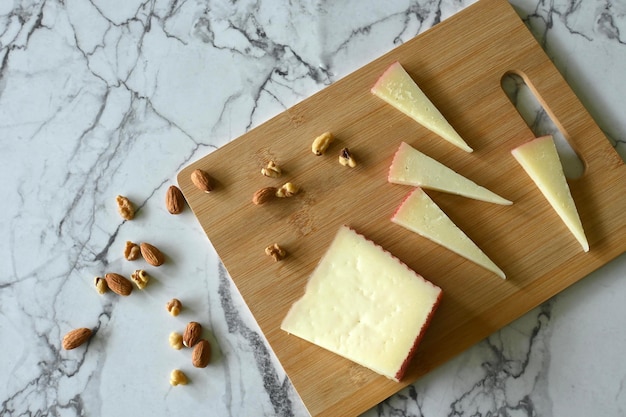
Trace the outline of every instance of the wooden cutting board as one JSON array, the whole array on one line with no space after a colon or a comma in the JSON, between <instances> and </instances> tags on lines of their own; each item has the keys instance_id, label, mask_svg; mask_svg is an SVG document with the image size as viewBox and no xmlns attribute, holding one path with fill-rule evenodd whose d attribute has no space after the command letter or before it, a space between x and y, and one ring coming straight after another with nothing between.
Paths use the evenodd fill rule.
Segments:
<instances>
[{"instance_id":1,"label":"wooden cutting board","mask_svg":"<svg viewBox=\"0 0 626 417\"><path fill-rule=\"evenodd\" d=\"M310 413L316 416L357 416L624 252L626 247L626 166L506 0L482 0L180 171L178 181L188 202ZM396 383L282 331L278 327L292 303L302 295L307 279L342 223L348 225L380 245L445 291L443 301L402 383ZM500 206L435 192L428 193L509 277L505 281L451 252L390 222L390 217L411 188L387 183L387 169L402 140L515 203L511 206ZM501 77L512 72L521 75L546 108L586 166L584 176L569 183L592 249L585 253L510 153L511 149L534 137L501 88ZM475 151L471 155L453 147L371 94L370 88L388 65L398 60ZM250 200L256 189L280 185L289 180L303 189L299 195L255 207ZM190 181L190 173L197 168L207 171L216 180L216 188L208 195L197 190ZM310 149L313 138L328 130L338 137L325 156L315 157ZM274 262L264 254L264 247L276 241L290 253L284 261ZM347 145L359 162L354 170L340 165L337 160L338 151ZM264 178L259 171L271 159L285 170L282 179Z\"/></svg>"}]
</instances>

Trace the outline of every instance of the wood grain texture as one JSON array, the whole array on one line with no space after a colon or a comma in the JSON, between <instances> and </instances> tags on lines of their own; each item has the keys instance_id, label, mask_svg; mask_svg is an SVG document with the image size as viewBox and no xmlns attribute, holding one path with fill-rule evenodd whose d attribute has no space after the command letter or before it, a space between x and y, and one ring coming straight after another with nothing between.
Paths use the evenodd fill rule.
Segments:
<instances>
[{"instance_id":1,"label":"wood grain texture","mask_svg":"<svg viewBox=\"0 0 626 417\"><path fill-rule=\"evenodd\" d=\"M316 416L358 415L626 251L626 167L612 147L506 0L482 0L182 170L177 179L188 202L310 413ZM302 295L307 279L342 223L348 225L380 245L445 291L443 301L402 383L396 383L280 330L280 323L293 302ZM447 250L390 222L390 217L411 188L387 183L387 172L394 153L402 140L500 195L515 202L512 206L501 206L430 191L429 195L508 276L506 281ZM584 252L533 183L510 154L510 150L534 137L501 88L501 78L511 71L524 77L585 163L585 174L569 184L591 247L589 254ZM398 60L475 151L468 154L439 138L370 93L370 88L388 65ZM300 195L255 207L250 201L255 190L267 186L278 186L289 180L302 187ZM205 170L216 179L216 189L209 194L198 191L190 181L190 173L198 167ZM326 130L338 137L325 156L316 157L310 150L312 140ZM287 259L275 263L263 253L266 246L276 241L290 253ZM347 145L360 163L354 170L340 165L337 160L339 149ZM265 178L259 170L271 159L285 170L282 179Z\"/></svg>"}]
</instances>

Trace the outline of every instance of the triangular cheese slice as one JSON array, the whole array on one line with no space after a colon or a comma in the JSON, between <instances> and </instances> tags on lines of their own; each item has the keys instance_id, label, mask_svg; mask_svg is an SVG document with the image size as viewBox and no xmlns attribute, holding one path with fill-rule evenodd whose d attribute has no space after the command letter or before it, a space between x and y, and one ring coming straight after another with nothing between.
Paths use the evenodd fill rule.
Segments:
<instances>
[{"instance_id":1,"label":"triangular cheese slice","mask_svg":"<svg viewBox=\"0 0 626 417\"><path fill-rule=\"evenodd\" d=\"M452 222L449 218L432 200L421 188L416 188L401 204L392 218L393 222L437 243L494 273L506 280L504 272L484 254L480 248Z\"/></svg>"},{"instance_id":2,"label":"triangular cheese slice","mask_svg":"<svg viewBox=\"0 0 626 417\"><path fill-rule=\"evenodd\" d=\"M390 183L409 185L455 194L474 199L502 205L509 205L513 203L503 198L487 189L477 184L434 159L424 154L402 141L395 155L389 170L388 179Z\"/></svg>"},{"instance_id":3,"label":"triangular cheese slice","mask_svg":"<svg viewBox=\"0 0 626 417\"><path fill-rule=\"evenodd\" d=\"M552 135L548 135L535 139L512 150L512 154L528 174L581 245L585 252L589 251L589 245L579 216L567 182L562 167Z\"/></svg>"},{"instance_id":4,"label":"triangular cheese slice","mask_svg":"<svg viewBox=\"0 0 626 417\"><path fill-rule=\"evenodd\" d=\"M442 294L441 289L424 279L379 246L343 225L339 230L334 239L309 279L303 297L294 303L281 324L281 329L397 381L401 379L439 304Z\"/></svg>"},{"instance_id":5,"label":"triangular cheese slice","mask_svg":"<svg viewBox=\"0 0 626 417\"><path fill-rule=\"evenodd\" d=\"M401 65L399 62L395 62L385 71L372 88L371 92L425 127L456 146L468 152L472 152L472 150L418 86Z\"/></svg>"}]
</instances>

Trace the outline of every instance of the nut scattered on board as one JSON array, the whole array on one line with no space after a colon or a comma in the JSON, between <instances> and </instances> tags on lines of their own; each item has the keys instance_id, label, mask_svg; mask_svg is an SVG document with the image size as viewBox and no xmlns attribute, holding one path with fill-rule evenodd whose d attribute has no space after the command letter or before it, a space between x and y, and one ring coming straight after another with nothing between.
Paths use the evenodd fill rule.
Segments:
<instances>
[{"instance_id":1,"label":"nut scattered on board","mask_svg":"<svg viewBox=\"0 0 626 417\"><path fill-rule=\"evenodd\" d=\"M265 251L266 255L271 256L276 262L281 260L285 258L287 254L285 250L280 247L277 243L275 243L265 248Z\"/></svg>"},{"instance_id":2,"label":"nut scattered on board","mask_svg":"<svg viewBox=\"0 0 626 417\"><path fill-rule=\"evenodd\" d=\"M95 277L94 280L94 284L98 293L101 294L105 294L108 290L108 286L105 280L101 277Z\"/></svg>"},{"instance_id":3,"label":"nut scattered on board","mask_svg":"<svg viewBox=\"0 0 626 417\"><path fill-rule=\"evenodd\" d=\"M179 299L174 298L172 299L166 303L166 308L171 315L173 316L177 316L179 315L182 308L182 304Z\"/></svg>"},{"instance_id":4,"label":"nut scattered on board","mask_svg":"<svg viewBox=\"0 0 626 417\"><path fill-rule=\"evenodd\" d=\"M192 354L192 363L194 367L201 368L205 368L209 363L211 359L211 345L206 339L202 339L197 343L193 349Z\"/></svg>"},{"instance_id":5,"label":"nut scattered on board","mask_svg":"<svg viewBox=\"0 0 626 417\"><path fill-rule=\"evenodd\" d=\"M326 132L314 139L312 146L312 151L315 155L319 156L324 154L334 139L333 135L329 132Z\"/></svg>"},{"instance_id":6,"label":"nut scattered on board","mask_svg":"<svg viewBox=\"0 0 626 417\"><path fill-rule=\"evenodd\" d=\"M339 159L339 163L344 166L348 166L352 168L356 167L356 162L353 156L349 150L348 148L343 148L340 152Z\"/></svg>"},{"instance_id":7,"label":"nut scattered on board","mask_svg":"<svg viewBox=\"0 0 626 417\"><path fill-rule=\"evenodd\" d=\"M203 192L208 193L213 190L213 186L211 177L204 171L199 169L195 169L191 174L191 180L194 185Z\"/></svg>"},{"instance_id":8,"label":"nut scattered on board","mask_svg":"<svg viewBox=\"0 0 626 417\"><path fill-rule=\"evenodd\" d=\"M131 275L131 280L135 283L137 287L141 290L145 289L148 283L150 278L146 271L142 269L139 269L134 271Z\"/></svg>"},{"instance_id":9,"label":"nut scattered on board","mask_svg":"<svg viewBox=\"0 0 626 417\"><path fill-rule=\"evenodd\" d=\"M106 283L109 289L119 295L126 296L130 295L133 289L132 283L128 279L121 275L116 273L107 273L105 276Z\"/></svg>"},{"instance_id":10,"label":"nut scattered on board","mask_svg":"<svg viewBox=\"0 0 626 417\"><path fill-rule=\"evenodd\" d=\"M148 243L142 242L140 245L140 249L142 257L150 264L154 266L159 266L163 264L165 260L165 257L159 249L152 245Z\"/></svg>"},{"instance_id":11,"label":"nut scattered on board","mask_svg":"<svg viewBox=\"0 0 626 417\"><path fill-rule=\"evenodd\" d=\"M262 175L269 177L276 178L281 176L282 174L282 169L273 161L269 161L266 167L262 168L261 171Z\"/></svg>"},{"instance_id":12,"label":"nut scattered on board","mask_svg":"<svg viewBox=\"0 0 626 417\"><path fill-rule=\"evenodd\" d=\"M126 241L125 247L124 250L124 256L126 260L132 261L138 259L140 255L140 246L131 241Z\"/></svg>"},{"instance_id":13,"label":"nut scattered on board","mask_svg":"<svg viewBox=\"0 0 626 417\"><path fill-rule=\"evenodd\" d=\"M63 349L68 350L74 349L80 346L90 339L92 335L92 330L88 328L78 328L68 332L63 338L62 343Z\"/></svg>"},{"instance_id":14,"label":"nut scattered on board","mask_svg":"<svg viewBox=\"0 0 626 417\"><path fill-rule=\"evenodd\" d=\"M269 201L275 197L278 190L276 187L266 187L256 191L253 196L252 201L255 205L260 205L265 203Z\"/></svg>"},{"instance_id":15,"label":"nut scattered on board","mask_svg":"<svg viewBox=\"0 0 626 417\"><path fill-rule=\"evenodd\" d=\"M181 213L184 209L185 205L185 200L181 190L177 186L173 185L168 188L166 194L165 201L166 207L169 213L176 215Z\"/></svg>"},{"instance_id":16,"label":"nut scattered on board","mask_svg":"<svg viewBox=\"0 0 626 417\"><path fill-rule=\"evenodd\" d=\"M135 215L135 209L133 204L127 197L120 195L116 196L116 200L118 207L118 211L122 217L126 220L132 220Z\"/></svg>"},{"instance_id":17,"label":"nut scattered on board","mask_svg":"<svg viewBox=\"0 0 626 417\"><path fill-rule=\"evenodd\" d=\"M187 385L188 381L188 379L184 372L178 369L175 369L171 372L170 377L170 383L172 386L183 385Z\"/></svg>"},{"instance_id":18,"label":"nut scattered on board","mask_svg":"<svg viewBox=\"0 0 626 417\"><path fill-rule=\"evenodd\" d=\"M290 197L298 193L299 192L299 188L292 183L291 182L287 182L276 191L276 197L282 198L286 197Z\"/></svg>"},{"instance_id":19,"label":"nut scattered on board","mask_svg":"<svg viewBox=\"0 0 626 417\"><path fill-rule=\"evenodd\" d=\"M170 345L173 349L180 350L183 348L183 337L180 333L176 332L172 332L169 336L169 341Z\"/></svg>"},{"instance_id":20,"label":"nut scattered on board","mask_svg":"<svg viewBox=\"0 0 626 417\"><path fill-rule=\"evenodd\" d=\"M183 345L187 347L192 347L201 339L202 331L202 327L199 323L195 322L189 322L187 326L183 335Z\"/></svg>"}]
</instances>

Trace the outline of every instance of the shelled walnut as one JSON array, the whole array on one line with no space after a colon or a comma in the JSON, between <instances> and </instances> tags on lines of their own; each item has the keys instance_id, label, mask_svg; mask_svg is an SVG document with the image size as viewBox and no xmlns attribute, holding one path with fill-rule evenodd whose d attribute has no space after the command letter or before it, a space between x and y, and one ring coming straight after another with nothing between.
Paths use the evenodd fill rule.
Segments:
<instances>
[{"instance_id":1,"label":"shelled walnut","mask_svg":"<svg viewBox=\"0 0 626 417\"><path fill-rule=\"evenodd\" d=\"M282 198L286 197L290 197L298 193L299 191L299 187L290 182L287 182L276 191L276 197Z\"/></svg>"},{"instance_id":2,"label":"shelled walnut","mask_svg":"<svg viewBox=\"0 0 626 417\"><path fill-rule=\"evenodd\" d=\"M170 383L172 386L183 385L187 385L188 383L188 379L184 372L178 369L175 369L171 372L170 377Z\"/></svg>"},{"instance_id":3,"label":"shelled walnut","mask_svg":"<svg viewBox=\"0 0 626 417\"><path fill-rule=\"evenodd\" d=\"M262 175L269 177L276 178L281 176L282 174L282 169L273 161L269 161L266 167L262 168L261 171Z\"/></svg>"},{"instance_id":4,"label":"shelled walnut","mask_svg":"<svg viewBox=\"0 0 626 417\"><path fill-rule=\"evenodd\" d=\"M127 241L125 245L124 252L124 256L126 260L132 261L138 259L140 256L140 246L131 241Z\"/></svg>"},{"instance_id":5,"label":"shelled walnut","mask_svg":"<svg viewBox=\"0 0 626 417\"><path fill-rule=\"evenodd\" d=\"M116 200L119 214L126 220L130 220L134 219L135 213L135 209L133 203L126 197L121 195L117 195Z\"/></svg>"},{"instance_id":6,"label":"shelled walnut","mask_svg":"<svg viewBox=\"0 0 626 417\"><path fill-rule=\"evenodd\" d=\"M134 271L131 275L131 279L136 285L140 290L143 290L147 285L149 281L149 276L146 271L142 269L139 269Z\"/></svg>"},{"instance_id":7,"label":"shelled walnut","mask_svg":"<svg viewBox=\"0 0 626 417\"><path fill-rule=\"evenodd\" d=\"M171 315L173 316L177 316L179 315L182 308L182 304L180 300L179 300L175 298L172 299L166 303L166 308Z\"/></svg>"},{"instance_id":8,"label":"shelled walnut","mask_svg":"<svg viewBox=\"0 0 626 417\"><path fill-rule=\"evenodd\" d=\"M277 262L285 258L287 255L286 251L282 248L276 243L275 243L265 248L265 254L271 257Z\"/></svg>"}]
</instances>

